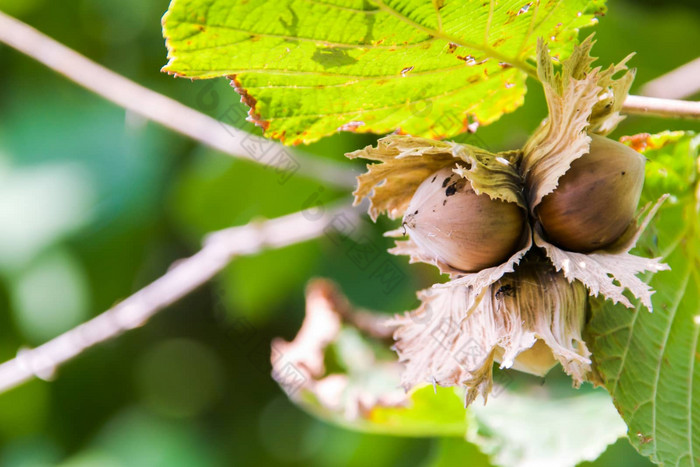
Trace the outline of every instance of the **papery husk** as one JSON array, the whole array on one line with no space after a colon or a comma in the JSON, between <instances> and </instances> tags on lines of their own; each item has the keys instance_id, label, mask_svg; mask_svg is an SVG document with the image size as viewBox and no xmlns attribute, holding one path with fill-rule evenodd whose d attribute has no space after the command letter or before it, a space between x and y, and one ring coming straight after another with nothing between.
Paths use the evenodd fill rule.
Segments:
<instances>
[{"instance_id":1,"label":"papery husk","mask_svg":"<svg viewBox=\"0 0 700 467\"><path fill-rule=\"evenodd\" d=\"M602 71L600 67L590 68L595 59L589 55L594 42L591 35L575 48L571 56L563 62L561 71L555 74L553 63L544 42L540 39L538 43L538 74L543 86L550 115L529 139L523 149L521 170L528 192L528 204L532 214L544 197L557 187L559 178L570 168L572 162L588 152L591 140L587 132L606 134L613 130L622 118L619 113L634 78L634 70L627 70L626 63L632 55ZM612 76L623 72L617 79Z\"/></svg>"},{"instance_id":2,"label":"papery husk","mask_svg":"<svg viewBox=\"0 0 700 467\"><path fill-rule=\"evenodd\" d=\"M367 165L367 172L358 177L358 186L354 193L356 206L364 197L370 200L369 214L374 221L383 212L393 219L401 217L408 206L413 195L421 183L435 172L447 166L454 165L455 172L468 180L477 194L485 194L492 198L515 203L526 210L521 181L517 168L520 155L520 151L511 151L495 154L474 146L450 142L436 141L428 139L404 135L391 135L379 140L376 147L371 146L345 155L350 158L362 158L382 162Z\"/></svg>"},{"instance_id":3,"label":"papery husk","mask_svg":"<svg viewBox=\"0 0 700 467\"><path fill-rule=\"evenodd\" d=\"M519 355L533 348L538 341L543 342L577 385L586 380L591 371L590 354L582 337L588 295L580 282L570 283L547 262L537 258L525 260L514 273L510 273L477 294L471 286L444 284L418 293L422 303L417 310L395 318L392 324L398 326L394 336L399 357L406 367L402 377L402 384L407 388L424 383L446 386L467 386L466 403L470 404L479 394L486 400L493 386L493 362L499 360L501 369L515 367ZM527 358L534 357L531 352L517 365L519 369L542 375L546 371L540 360L528 363ZM539 358L552 361L545 351Z\"/></svg>"}]
</instances>

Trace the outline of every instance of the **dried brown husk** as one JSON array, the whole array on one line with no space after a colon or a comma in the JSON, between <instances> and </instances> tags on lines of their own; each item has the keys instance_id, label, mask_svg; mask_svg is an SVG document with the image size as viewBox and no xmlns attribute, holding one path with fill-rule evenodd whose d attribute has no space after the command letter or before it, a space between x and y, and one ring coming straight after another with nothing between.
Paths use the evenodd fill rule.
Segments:
<instances>
[{"instance_id":1,"label":"dried brown husk","mask_svg":"<svg viewBox=\"0 0 700 467\"><path fill-rule=\"evenodd\" d=\"M577 385L586 380L591 371L590 354L582 337L587 303L587 294L583 285L575 280L572 284L546 261L529 256L514 273L508 274L479 293L469 286L458 285L427 289L419 293L422 304L417 310L398 317L392 322L399 327L394 335L400 359L406 366L401 380L406 389L425 382L444 386L463 385L467 387L466 404L471 403L480 393L485 401L493 385L493 362L500 362L502 368L513 368L541 375L550 369L553 358L560 363ZM550 356L542 344L550 351Z\"/></svg>"}]
</instances>

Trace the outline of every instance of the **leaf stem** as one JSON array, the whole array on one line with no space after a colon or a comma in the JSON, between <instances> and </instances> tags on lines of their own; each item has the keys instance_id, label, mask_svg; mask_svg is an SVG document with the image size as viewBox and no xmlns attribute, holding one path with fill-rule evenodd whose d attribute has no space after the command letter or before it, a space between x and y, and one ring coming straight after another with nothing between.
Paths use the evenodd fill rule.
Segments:
<instances>
[{"instance_id":1,"label":"leaf stem","mask_svg":"<svg viewBox=\"0 0 700 467\"><path fill-rule=\"evenodd\" d=\"M0 393L7 391L35 377L48 380L54 377L57 367L96 345L142 325L161 310L187 295L212 278L238 256L252 255L269 248L278 248L305 241L318 237L341 215L347 220L356 219L361 210L352 209L347 201L339 207L327 207L319 206L274 219L245 225L215 232L206 237L203 248L192 256L174 263L163 276L101 314L34 349L21 349L14 358L0 365Z\"/></svg>"}]
</instances>

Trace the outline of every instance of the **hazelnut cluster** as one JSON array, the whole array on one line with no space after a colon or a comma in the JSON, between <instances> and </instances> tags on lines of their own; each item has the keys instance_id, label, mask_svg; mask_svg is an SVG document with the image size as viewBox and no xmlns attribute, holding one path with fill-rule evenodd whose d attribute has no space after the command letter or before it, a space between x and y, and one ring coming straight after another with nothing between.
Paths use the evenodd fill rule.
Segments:
<instances>
[{"instance_id":1,"label":"hazelnut cluster","mask_svg":"<svg viewBox=\"0 0 700 467\"><path fill-rule=\"evenodd\" d=\"M403 225L411 239L420 249L458 271L476 272L502 263L517 250L527 224L527 212L514 203L492 198L485 193L477 194L468 179L458 175L455 171L465 170L458 162L432 173L417 188L403 217ZM598 135L591 135L590 150L575 161L559 180L558 186L533 209L534 221L541 225L546 240L564 250L586 253L603 249L617 241L634 223L644 181L644 157L628 146Z\"/></svg>"},{"instance_id":2,"label":"hazelnut cluster","mask_svg":"<svg viewBox=\"0 0 700 467\"><path fill-rule=\"evenodd\" d=\"M644 181L644 158L633 149L605 137L621 119L619 111L634 77L623 62L605 69L591 67L590 49L594 43L589 38L576 48L557 75L543 41L538 44L538 70L550 113L521 150L493 153L474 146L399 135L383 138L377 145L347 155L382 162L368 165L368 172L358 177L357 201L368 197L372 219L385 212L392 218L403 218L401 227L387 235L409 238L397 241L392 253L410 255L411 261L433 264L452 279L419 293L421 307L394 320L396 348L405 366L403 383L408 388L424 383L467 386L466 404L480 394L486 398L492 387L492 362L542 376L558 362L577 384L596 377L582 333L589 295L603 297L632 308L627 292L651 310L651 288L636 276L643 271L655 272L667 268L657 259L640 258L628 253L658 206L636 213ZM478 359L463 359L462 348L475 345L482 350Z\"/></svg>"}]
</instances>

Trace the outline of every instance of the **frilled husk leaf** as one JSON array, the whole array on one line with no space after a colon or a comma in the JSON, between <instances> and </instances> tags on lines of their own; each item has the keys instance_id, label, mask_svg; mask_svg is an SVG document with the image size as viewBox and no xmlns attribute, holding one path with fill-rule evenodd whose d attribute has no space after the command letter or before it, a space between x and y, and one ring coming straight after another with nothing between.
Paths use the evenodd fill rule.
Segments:
<instances>
[{"instance_id":1,"label":"frilled husk leaf","mask_svg":"<svg viewBox=\"0 0 700 467\"><path fill-rule=\"evenodd\" d=\"M587 132L606 134L614 129L621 118L619 111L626 97L634 77L634 71L628 71L625 63L630 57L602 71L600 67L590 69L595 59L589 55L594 42L590 36L575 49L572 55L562 63L562 70L556 74L546 46L541 39L538 43L538 74L543 86L548 106L549 116L530 138L523 149L521 169L529 194L529 206L532 213L542 199L557 187L559 178L568 170L572 162L588 152L591 140ZM612 77L620 72L625 72L618 79Z\"/></svg>"},{"instance_id":2,"label":"frilled husk leaf","mask_svg":"<svg viewBox=\"0 0 700 467\"><path fill-rule=\"evenodd\" d=\"M485 194L493 198L515 203L525 208L521 180L517 170L520 152L512 151L494 154L474 146L402 135L391 135L379 140L377 147L368 146L363 149L346 154L350 159L359 157L381 162L380 164L367 164L368 171L358 177L358 187L354 193L357 205L366 196L370 201L369 215L376 220L379 214L386 212L390 218L395 219L403 215L413 195L421 183L433 173L447 166L454 165L455 172L469 181L477 194Z\"/></svg>"},{"instance_id":3,"label":"frilled husk leaf","mask_svg":"<svg viewBox=\"0 0 700 467\"><path fill-rule=\"evenodd\" d=\"M585 319L587 296L584 286L578 282L570 283L546 262L526 259L514 273L508 274L477 295L471 286L458 285L427 289L418 294L423 303L417 310L395 318L393 322L398 328L394 335L400 359L406 366L401 383L408 388L427 382L443 386L465 385L468 390L465 403L471 403L479 393L486 399L493 385L492 368L494 361L500 361L502 369L516 366L519 355L533 348L540 339L578 385L585 380L591 371L589 352L581 334ZM544 367L538 362L527 361L534 356L531 351L525 360L517 365L519 369L541 374ZM540 358L550 358L545 352Z\"/></svg>"},{"instance_id":4,"label":"frilled husk leaf","mask_svg":"<svg viewBox=\"0 0 700 467\"><path fill-rule=\"evenodd\" d=\"M571 281L579 281L585 284L591 296L600 294L616 303L620 303L629 308L635 307L624 294L626 288L648 309L652 311L651 296L654 290L636 275L647 271L655 273L670 268L661 262L661 258L646 258L633 255L629 253L663 202L667 197L662 197L653 207L645 209L646 213L640 225L634 222L616 243L602 250L584 254L560 249L546 241L539 225L535 226L534 239L535 244L543 249L557 270L562 271L565 277Z\"/></svg>"}]
</instances>

